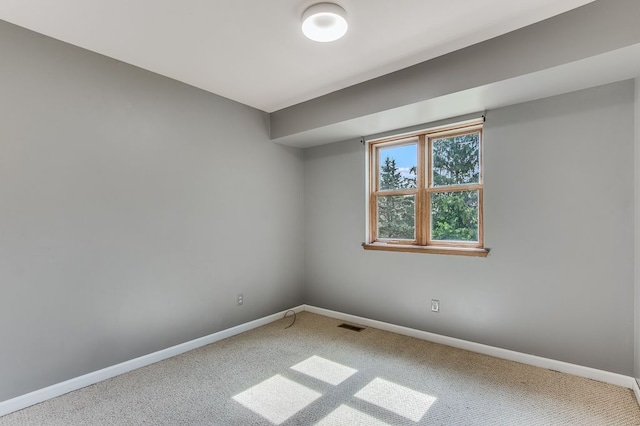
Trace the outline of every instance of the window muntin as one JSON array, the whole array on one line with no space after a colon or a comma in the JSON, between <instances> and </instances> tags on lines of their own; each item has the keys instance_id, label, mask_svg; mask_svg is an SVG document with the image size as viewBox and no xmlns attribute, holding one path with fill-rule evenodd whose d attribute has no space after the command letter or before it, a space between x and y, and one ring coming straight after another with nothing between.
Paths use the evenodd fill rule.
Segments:
<instances>
[{"instance_id":1,"label":"window muntin","mask_svg":"<svg viewBox=\"0 0 640 426\"><path fill-rule=\"evenodd\" d=\"M473 123L417 133L412 135L369 142L369 228L368 243L381 250L380 245L446 248L483 248L482 179L482 121Z\"/></svg>"}]
</instances>

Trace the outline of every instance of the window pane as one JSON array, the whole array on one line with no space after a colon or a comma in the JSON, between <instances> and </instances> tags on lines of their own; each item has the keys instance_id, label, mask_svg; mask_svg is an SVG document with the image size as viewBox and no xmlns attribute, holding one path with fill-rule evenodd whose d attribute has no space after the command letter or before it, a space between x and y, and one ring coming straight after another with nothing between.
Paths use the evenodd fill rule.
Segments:
<instances>
[{"instance_id":1,"label":"window pane","mask_svg":"<svg viewBox=\"0 0 640 426\"><path fill-rule=\"evenodd\" d=\"M378 225L378 238L405 239L415 239L415 195L408 195L406 196L387 196L379 197L377 201Z\"/></svg>"},{"instance_id":2,"label":"window pane","mask_svg":"<svg viewBox=\"0 0 640 426\"><path fill-rule=\"evenodd\" d=\"M460 192L431 193L431 240L437 240L462 241L473 242L478 241L478 191L464 191Z\"/></svg>"},{"instance_id":3,"label":"window pane","mask_svg":"<svg viewBox=\"0 0 640 426\"><path fill-rule=\"evenodd\" d=\"M441 186L474 183L479 183L479 160L480 133L469 134L435 139L432 142L433 180L433 186Z\"/></svg>"},{"instance_id":4,"label":"window pane","mask_svg":"<svg viewBox=\"0 0 640 426\"><path fill-rule=\"evenodd\" d=\"M413 144L387 147L378 149L380 170L379 173L380 190L390 190L412 188L416 188L417 144Z\"/></svg>"}]
</instances>

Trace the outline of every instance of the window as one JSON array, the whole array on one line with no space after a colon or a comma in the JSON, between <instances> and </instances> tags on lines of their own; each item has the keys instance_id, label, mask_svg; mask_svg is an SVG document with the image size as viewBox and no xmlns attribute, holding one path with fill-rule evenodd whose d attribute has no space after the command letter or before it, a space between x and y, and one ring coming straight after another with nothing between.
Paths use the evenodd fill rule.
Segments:
<instances>
[{"instance_id":1,"label":"window","mask_svg":"<svg viewBox=\"0 0 640 426\"><path fill-rule=\"evenodd\" d=\"M368 241L363 245L365 249L485 256L489 253L483 242L482 120L457 125L437 128L412 134L371 141L368 146L369 174L369 204Z\"/></svg>"}]
</instances>

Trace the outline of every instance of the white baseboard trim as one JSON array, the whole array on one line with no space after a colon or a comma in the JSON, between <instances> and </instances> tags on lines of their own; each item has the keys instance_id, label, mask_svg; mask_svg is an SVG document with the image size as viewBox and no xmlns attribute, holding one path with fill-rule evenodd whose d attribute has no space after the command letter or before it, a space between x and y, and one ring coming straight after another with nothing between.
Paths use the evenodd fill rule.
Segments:
<instances>
[{"instance_id":1,"label":"white baseboard trim","mask_svg":"<svg viewBox=\"0 0 640 426\"><path fill-rule=\"evenodd\" d=\"M287 311L283 311L262 318L171 347L90 373L56 384L4 401L0 402L0 416L8 414L47 400L85 387L131 371L181 354L267 324L283 318ZM304 305L290 309L298 313L304 311Z\"/></svg>"},{"instance_id":2,"label":"white baseboard trim","mask_svg":"<svg viewBox=\"0 0 640 426\"><path fill-rule=\"evenodd\" d=\"M308 305L304 305L305 311L333 318L400 334L432 342L517 362L582 377L636 390L638 385L634 378L620 374L605 371L551 359L481 344L396 325L379 321ZM640 390L636 393L637 397Z\"/></svg>"},{"instance_id":3,"label":"white baseboard trim","mask_svg":"<svg viewBox=\"0 0 640 426\"><path fill-rule=\"evenodd\" d=\"M636 400L640 406L640 388L636 379L634 377L632 387Z\"/></svg>"},{"instance_id":4,"label":"white baseboard trim","mask_svg":"<svg viewBox=\"0 0 640 426\"><path fill-rule=\"evenodd\" d=\"M640 405L640 389L635 379L628 376L532 355L449 337L348 314L308 305L302 305L291 309L297 313L305 311L416 338L466 350L586 378L632 389ZM154 363L253 329L281 319L287 311L283 311L265 317L162 350L112 366L4 401L0 402L0 416L8 414L102 381Z\"/></svg>"}]
</instances>

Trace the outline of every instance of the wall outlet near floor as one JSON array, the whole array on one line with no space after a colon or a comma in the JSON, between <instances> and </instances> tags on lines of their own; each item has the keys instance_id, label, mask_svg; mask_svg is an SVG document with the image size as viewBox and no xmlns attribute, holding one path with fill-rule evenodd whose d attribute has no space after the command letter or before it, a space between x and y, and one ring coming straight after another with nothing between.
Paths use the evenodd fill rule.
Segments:
<instances>
[{"instance_id":1,"label":"wall outlet near floor","mask_svg":"<svg viewBox=\"0 0 640 426\"><path fill-rule=\"evenodd\" d=\"M243 294L241 293L237 295L237 304L238 306L243 305Z\"/></svg>"},{"instance_id":2,"label":"wall outlet near floor","mask_svg":"<svg viewBox=\"0 0 640 426\"><path fill-rule=\"evenodd\" d=\"M439 300L433 299L431 301L431 311L434 312L439 312Z\"/></svg>"}]
</instances>

